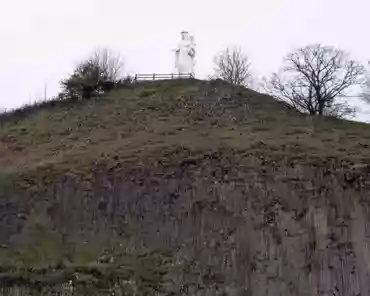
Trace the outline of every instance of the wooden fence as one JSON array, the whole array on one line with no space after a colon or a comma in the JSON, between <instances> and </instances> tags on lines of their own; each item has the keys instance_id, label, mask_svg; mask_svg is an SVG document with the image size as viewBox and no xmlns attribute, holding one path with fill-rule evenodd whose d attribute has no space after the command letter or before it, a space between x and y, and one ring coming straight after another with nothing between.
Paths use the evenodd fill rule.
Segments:
<instances>
[{"instance_id":1,"label":"wooden fence","mask_svg":"<svg viewBox=\"0 0 370 296\"><path fill-rule=\"evenodd\" d=\"M179 79L193 79L194 77L194 75L190 73L182 74L173 74L175 73L169 74L158 74L152 73L154 74L136 74L134 79L136 80L134 81L153 80L160 80Z\"/></svg>"}]
</instances>

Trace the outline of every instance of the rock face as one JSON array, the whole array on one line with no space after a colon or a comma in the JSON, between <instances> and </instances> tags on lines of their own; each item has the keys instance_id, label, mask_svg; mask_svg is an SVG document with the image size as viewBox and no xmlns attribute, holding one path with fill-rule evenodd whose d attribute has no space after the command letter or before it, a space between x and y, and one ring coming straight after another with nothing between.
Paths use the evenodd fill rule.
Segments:
<instances>
[{"instance_id":1,"label":"rock face","mask_svg":"<svg viewBox=\"0 0 370 296\"><path fill-rule=\"evenodd\" d=\"M288 175L299 168L280 168L275 171L275 179L248 168L248 164L257 163L257 159L247 158L233 161L229 156L227 168L224 159L228 156L224 153L207 154L182 162L192 164L155 172L145 169L116 172L102 171L94 176L90 190L82 187L79 182L68 180L48 188L48 192L55 192L53 197L46 192L44 196L30 197L24 207L27 213L37 208L38 217L44 223L43 230L32 224L24 223L21 232L12 236L13 244L28 246L37 245L39 235L51 237L60 242L59 249L72 250L83 241L93 245L98 244L128 249L158 249L171 250L173 260L177 262L173 288L180 295L249 295L368 295L369 267L368 230L369 232L367 197L368 193L349 188L344 190L337 181L340 176L330 175L322 179L314 179L321 170L301 169L300 182L294 181ZM42 205L43 200L49 201Z\"/></svg>"},{"instance_id":2,"label":"rock face","mask_svg":"<svg viewBox=\"0 0 370 296\"><path fill-rule=\"evenodd\" d=\"M369 204L369 169L367 165L370 154L362 148L369 143L367 125L321 119L312 120L293 113L272 101L262 104L263 97L245 90L223 101L222 84L216 88L198 82L188 90L183 86L178 97L158 102L155 110L149 98L120 103L112 108L121 114L128 108L136 111L137 122L130 118L114 132L107 130L103 117L96 129L89 129L89 144L80 151L82 132L78 139L63 144L63 158L44 151L40 163L42 147L54 147L52 142L41 142L37 150L19 133L13 145L22 146L28 161L20 159L18 149L0 177L0 240L1 280L10 284L1 291L5 295L17 295L16 288L35 291L41 295L56 295L70 280L72 287L68 295L110 295L114 291L115 295L272 295L370 295ZM86 118L97 118L95 106L88 105L75 114L84 114L85 125L92 125ZM10 121L0 136L6 140L5 133L13 132L18 126ZM75 128L81 123L74 117L63 121ZM166 252L166 260L152 254L154 250ZM102 103L99 110L109 107L109 101ZM36 138L41 131L28 131ZM113 117L118 126L122 117ZM53 114L51 121L61 114Z\"/></svg>"}]
</instances>

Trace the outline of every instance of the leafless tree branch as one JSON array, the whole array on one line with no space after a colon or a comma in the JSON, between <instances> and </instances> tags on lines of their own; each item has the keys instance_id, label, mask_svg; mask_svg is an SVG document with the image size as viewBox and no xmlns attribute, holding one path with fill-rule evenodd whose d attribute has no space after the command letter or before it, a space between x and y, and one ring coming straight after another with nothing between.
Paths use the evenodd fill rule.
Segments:
<instances>
[{"instance_id":1,"label":"leafless tree branch","mask_svg":"<svg viewBox=\"0 0 370 296\"><path fill-rule=\"evenodd\" d=\"M121 81L121 72L123 69L124 64L120 54L107 49L97 49L89 58L80 62L70 77L61 82L63 90L62 97L78 99L88 99L95 95L98 96L110 90Z\"/></svg>"},{"instance_id":2,"label":"leafless tree branch","mask_svg":"<svg viewBox=\"0 0 370 296\"><path fill-rule=\"evenodd\" d=\"M100 70L102 76L106 79L113 82L117 81L120 78L124 65L123 59L119 53L116 53L106 48L97 49L91 57L90 56L89 62Z\"/></svg>"},{"instance_id":3,"label":"leafless tree branch","mask_svg":"<svg viewBox=\"0 0 370 296\"><path fill-rule=\"evenodd\" d=\"M351 87L360 83L364 70L363 66L355 61L348 59L348 54L331 46L323 46L319 44L315 44L301 48L287 55L285 59L285 65L279 74L274 73L268 81L265 81L265 90L279 99L286 101L300 111L314 115L340 114L348 112L349 109L344 106L340 109L336 100L341 97L346 97L348 91Z\"/></svg>"},{"instance_id":4,"label":"leafless tree branch","mask_svg":"<svg viewBox=\"0 0 370 296\"><path fill-rule=\"evenodd\" d=\"M240 85L247 86L251 77L250 62L248 56L242 52L239 48L228 48L222 52L214 58L215 68L216 77L224 80L234 85Z\"/></svg>"}]
</instances>

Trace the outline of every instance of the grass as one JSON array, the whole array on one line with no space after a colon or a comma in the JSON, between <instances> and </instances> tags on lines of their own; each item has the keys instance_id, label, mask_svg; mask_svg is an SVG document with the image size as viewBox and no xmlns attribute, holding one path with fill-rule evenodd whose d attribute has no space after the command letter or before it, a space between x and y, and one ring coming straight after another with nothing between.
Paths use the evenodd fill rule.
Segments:
<instances>
[{"instance_id":1,"label":"grass","mask_svg":"<svg viewBox=\"0 0 370 296\"><path fill-rule=\"evenodd\" d=\"M0 160L2 167L22 172L49 165L62 166L68 163L74 164L81 161L119 154L125 157L138 157L138 150L145 151L179 143L188 147L199 145L206 150L212 145L223 143L234 148L248 148L252 142L264 141L274 146L278 145L276 140L282 143L293 141L315 153L334 154L341 153L340 149L351 150L358 156L364 152L360 145L370 145L368 134L369 126L365 124L336 120L329 118L312 120L298 115L288 117L284 111L270 113L277 103L267 97L261 98L261 106L266 105L266 110L244 110L238 106L248 105L248 98L240 98L231 103L217 103L206 98L202 101L202 85L199 86L199 93L191 84L188 95L176 95L176 89L148 97L141 97L143 93L153 92L153 89L134 90L125 90L99 101L90 101L79 107L41 110L21 120L4 123L0 132L0 149L2 153ZM343 150L342 155L347 158L347 152ZM200 99L193 99L193 95ZM331 141L330 145L324 143ZM185 86L182 91L187 91ZM207 135L205 139L202 135Z\"/></svg>"},{"instance_id":2,"label":"grass","mask_svg":"<svg viewBox=\"0 0 370 296\"><path fill-rule=\"evenodd\" d=\"M294 255L284 260L293 266L278 276L287 282L292 271L307 279L295 262L306 262L308 257L301 258L301 252L288 246L294 242L284 231L307 233L313 223L310 219L318 206L331 221L353 215L354 203L367 200L370 133L370 125L345 120L304 116L267 96L242 88L230 95L230 87L222 82L184 81L143 82L130 88L116 90L102 98L73 104L60 101L44 103L0 116L0 245L0 258L4 276L20 278L38 278L42 270L48 270L44 280L59 278L59 273L70 275L77 272L91 283L111 283L104 275L116 277L128 268L147 286L160 286L179 295L192 295L196 292L214 294L235 287L240 293L245 287L257 291L259 287L247 282L253 268L257 281L263 279L264 265L274 266L275 260L261 255L270 243L282 254L289 252ZM145 263L139 254L156 249L171 251L171 264L166 273L166 283L162 283L162 271L157 274L155 270L161 266L154 254ZM99 263L100 255L112 245L127 259L121 267L111 263ZM314 238L303 236L293 243L303 248ZM143 295L153 295L154 291L141 288ZM267 237L266 241L258 239L262 232ZM127 256L127 250L135 250L134 255ZM61 276L60 284L67 279Z\"/></svg>"},{"instance_id":3,"label":"grass","mask_svg":"<svg viewBox=\"0 0 370 296\"><path fill-rule=\"evenodd\" d=\"M167 281L166 277L169 270L170 257L164 252L152 251L147 253L137 254L115 254L114 260L109 263L99 262L80 265L75 264L66 266L59 265L52 268L8 267L1 268L0 273L0 278L3 284L10 287L14 287L14 295L17 291L15 287L21 288L26 293L38 293L42 294L55 293L62 293L56 295L70 295L67 290L71 289L76 293L99 293L99 295L108 295L112 293L126 293L123 295L131 295L136 291L137 295L151 295L162 290ZM10 288L7 293L12 293Z\"/></svg>"}]
</instances>

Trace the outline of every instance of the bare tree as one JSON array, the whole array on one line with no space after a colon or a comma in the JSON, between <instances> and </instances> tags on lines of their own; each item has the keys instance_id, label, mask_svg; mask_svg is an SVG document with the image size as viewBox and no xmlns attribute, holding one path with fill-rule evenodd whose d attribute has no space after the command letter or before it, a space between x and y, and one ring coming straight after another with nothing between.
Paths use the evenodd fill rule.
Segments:
<instances>
[{"instance_id":1,"label":"bare tree","mask_svg":"<svg viewBox=\"0 0 370 296\"><path fill-rule=\"evenodd\" d=\"M119 53L116 53L106 48L100 48L102 49L97 49L94 53L88 60L90 63L98 68L100 72L100 76L105 77L103 78L113 82L117 81L121 76L124 65L123 59Z\"/></svg>"},{"instance_id":2,"label":"bare tree","mask_svg":"<svg viewBox=\"0 0 370 296\"><path fill-rule=\"evenodd\" d=\"M216 78L222 79L234 85L240 85L247 86L251 82L251 78L250 63L248 56L242 52L240 48L227 48L214 58Z\"/></svg>"},{"instance_id":3,"label":"bare tree","mask_svg":"<svg viewBox=\"0 0 370 296\"><path fill-rule=\"evenodd\" d=\"M95 95L99 95L112 89L116 85L123 81L121 78L121 72L123 69L124 64L120 54L104 48L105 49L98 49L87 59L81 62L76 68L71 76L61 82L63 90L62 96L72 99L88 99Z\"/></svg>"},{"instance_id":4,"label":"bare tree","mask_svg":"<svg viewBox=\"0 0 370 296\"><path fill-rule=\"evenodd\" d=\"M312 115L328 115L341 117L347 115L353 111L346 103L338 101L339 98L348 97L348 91L354 86L361 83L362 76L364 72L363 66L353 60L350 60L347 53L343 51L330 46L323 46L319 44L314 44L299 49L287 55L285 59L285 65L279 73L274 73L269 79L265 79L265 90L270 94L281 100L284 100L301 112L308 113Z\"/></svg>"}]
</instances>

